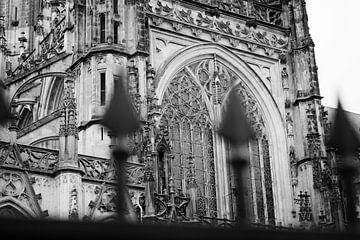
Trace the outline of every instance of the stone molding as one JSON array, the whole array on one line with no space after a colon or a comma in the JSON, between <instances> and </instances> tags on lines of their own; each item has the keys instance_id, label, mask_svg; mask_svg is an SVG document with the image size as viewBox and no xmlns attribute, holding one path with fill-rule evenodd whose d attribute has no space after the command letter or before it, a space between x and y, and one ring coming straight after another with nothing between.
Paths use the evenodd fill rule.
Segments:
<instances>
[{"instance_id":1,"label":"stone molding","mask_svg":"<svg viewBox=\"0 0 360 240\"><path fill-rule=\"evenodd\" d=\"M175 4L171 4L167 2L157 1L155 6L155 1L152 1L153 6L149 4L147 10L152 26L183 34L193 38L197 38L208 41L219 42L228 46L252 52L254 52L258 49L263 49L263 54L267 56L272 56L275 52L279 54L287 50L289 42L287 35L287 33L282 36L274 33L269 36L267 31L248 26L244 23L235 22L222 18L209 17L202 11L191 10Z\"/></svg>"}]
</instances>

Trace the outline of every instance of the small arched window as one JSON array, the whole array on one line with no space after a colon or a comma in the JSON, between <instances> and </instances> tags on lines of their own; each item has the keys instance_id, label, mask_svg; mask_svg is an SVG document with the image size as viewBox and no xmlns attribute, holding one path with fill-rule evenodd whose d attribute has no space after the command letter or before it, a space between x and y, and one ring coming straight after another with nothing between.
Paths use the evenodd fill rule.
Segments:
<instances>
[{"instance_id":1,"label":"small arched window","mask_svg":"<svg viewBox=\"0 0 360 240\"><path fill-rule=\"evenodd\" d=\"M115 21L113 27L114 28L113 30L114 32L113 31L114 40L114 44L118 44L118 34L119 22Z\"/></svg>"},{"instance_id":2,"label":"small arched window","mask_svg":"<svg viewBox=\"0 0 360 240\"><path fill-rule=\"evenodd\" d=\"M99 19L100 17L100 43L105 43L105 14L103 13L101 13Z\"/></svg>"},{"instance_id":3,"label":"small arched window","mask_svg":"<svg viewBox=\"0 0 360 240\"><path fill-rule=\"evenodd\" d=\"M118 0L113 0L113 8L114 14L118 14Z\"/></svg>"},{"instance_id":4,"label":"small arched window","mask_svg":"<svg viewBox=\"0 0 360 240\"><path fill-rule=\"evenodd\" d=\"M16 6L15 9L14 20L17 21L18 19L18 9Z\"/></svg>"}]
</instances>

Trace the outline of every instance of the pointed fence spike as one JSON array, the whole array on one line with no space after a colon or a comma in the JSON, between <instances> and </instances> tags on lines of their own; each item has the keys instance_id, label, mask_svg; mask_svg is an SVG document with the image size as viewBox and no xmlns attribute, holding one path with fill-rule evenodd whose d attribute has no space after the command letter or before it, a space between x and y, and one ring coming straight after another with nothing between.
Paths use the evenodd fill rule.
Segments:
<instances>
[{"instance_id":1,"label":"pointed fence spike","mask_svg":"<svg viewBox=\"0 0 360 240\"><path fill-rule=\"evenodd\" d=\"M356 155L357 157L358 149L360 146L360 142L356 133L356 132L348 118L339 100L338 106L334 120L334 124L331 133L330 139L328 144L333 147L337 149L338 154L343 155L343 162L339 166L339 172L340 176L343 181L345 187L344 191L346 198L346 204L348 225L347 226L348 231L356 231L357 227L356 197L356 192L354 186L353 177L356 176L357 171L353 163L353 159Z\"/></svg>"},{"instance_id":2,"label":"pointed fence spike","mask_svg":"<svg viewBox=\"0 0 360 240\"><path fill-rule=\"evenodd\" d=\"M113 96L107 111L104 116L102 124L109 129L109 135L113 146L115 142L115 136L119 137L120 141L124 141L125 137L129 134L134 132L140 128L140 123L135 110L129 98L126 90L124 86L126 82L126 78L123 70L116 67L115 72L122 78L119 80L114 82L114 91ZM117 208L118 218L120 222L125 222L127 217L129 214L127 203L128 191L126 187L126 177L125 162L129 156L129 154L124 144L122 144L112 151L116 170L117 190Z\"/></svg>"},{"instance_id":3,"label":"pointed fence spike","mask_svg":"<svg viewBox=\"0 0 360 240\"><path fill-rule=\"evenodd\" d=\"M230 161L234 171L236 187L236 221L238 227L243 228L247 226L246 219L246 206L244 196L243 183L243 179L242 172L247 165L249 159L249 155L245 154L248 142L253 139L255 136L246 116L244 112L241 99L237 93L237 89L233 88L229 94L228 101L225 109L224 116L219 128L218 133L227 140L228 140L234 149L232 150L240 150L239 154L233 155Z\"/></svg>"},{"instance_id":4,"label":"pointed fence spike","mask_svg":"<svg viewBox=\"0 0 360 240\"><path fill-rule=\"evenodd\" d=\"M137 130L140 126L139 120L137 116L136 112L130 100L129 99L123 83L124 79L121 81L115 81L114 92L110 105L107 111L104 116L103 125L109 128L115 135L120 136L124 136Z\"/></svg>"},{"instance_id":5,"label":"pointed fence spike","mask_svg":"<svg viewBox=\"0 0 360 240\"><path fill-rule=\"evenodd\" d=\"M343 156L353 155L357 153L360 146L360 142L355 130L349 120L339 100L338 106L334 120L333 129L332 127L330 138L328 145L337 149L339 154Z\"/></svg>"},{"instance_id":6,"label":"pointed fence spike","mask_svg":"<svg viewBox=\"0 0 360 240\"><path fill-rule=\"evenodd\" d=\"M254 138L254 134L252 130L244 113L243 107L241 104L241 100L237 93L234 87L229 94L228 104L226 106L223 119L221 123L219 128L218 133L231 143L233 145L239 145L243 143L247 143L250 140Z\"/></svg>"}]
</instances>

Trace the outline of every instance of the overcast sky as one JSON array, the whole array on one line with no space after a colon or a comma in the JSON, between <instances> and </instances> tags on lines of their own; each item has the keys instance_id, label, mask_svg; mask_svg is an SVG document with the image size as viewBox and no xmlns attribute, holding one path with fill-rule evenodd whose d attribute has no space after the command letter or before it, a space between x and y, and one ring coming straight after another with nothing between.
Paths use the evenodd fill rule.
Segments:
<instances>
[{"instance_id":1,"label":"overcast sky","mask_svg":"<svg viewBox=\"0 0 360 240\"><path fill-rule=\"evenodd\" d=\"M315 43L315 50L321 94L324 97L322 101L323 105L333 107L337 107L337 99L339 94L342 103L345 110L360 113L360 17L360 0L306 0L310 30L312 36Z\"/></svg>"}]
</instances>

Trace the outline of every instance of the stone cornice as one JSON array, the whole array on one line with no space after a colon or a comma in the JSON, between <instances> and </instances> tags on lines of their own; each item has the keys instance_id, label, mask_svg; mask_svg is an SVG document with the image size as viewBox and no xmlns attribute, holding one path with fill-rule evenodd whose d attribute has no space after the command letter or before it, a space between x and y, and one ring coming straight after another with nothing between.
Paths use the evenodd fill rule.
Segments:
<instances>
[{"instance_id":1,"label":"stone cornice","mask_svg":"<svg viewBox=\"0 0 360 240\"><path fill-rule=\"evenodd\" d=\"M264 50L263 54L270 57L275 52L279 53L287 51L289 43L288 41L288 37L273 33L269 34L269 32L256 29L256 28L247 26L242 23L231 21L222 18L208 17L204 12L198 11L193 11L177 5L171 7L158 1L158 5L154 7L150 5L147 10L147 14L151 20L152 26L195 38L207 41L221 42L222 44L237 48L242 50L245 49L254 53L259 47Z\"/></svg>"},{"instance_id":2,"label":"stone cornice","mask_svg":"<svg viewBox=\"0 0 360 240\"><path fill-rule=\"evenodd\" d=\"M267 11L272 11L272 15L276 13L280 16L282 12L282 9L269 5L264 4L257 2L253 2L253 9L254 7L258 10L262 9L264 12L257 14L251 13L246 9L245 5L240 8L233 3L221 3L216 6L216 4L209 5L200 1L192 0L188 0L186 1L182 1L183 3L191 6L195 6L200 7L208 11L217 12L218 15L225 15L234 17L238 19L242 19L246 21L253 19L255 20L257 24L267 26L281 30L287 29L282 25L284 25L282 20L281 23L271 22L273 21L269 19L265 20L265 19L261 20L261 16L265 16L268 14L264 14ZM241 5L241 3L246 1L238 1L237 4ZM256 9L255 12L256 13Z\"/></svg>"},{"instance_id":3,"label":"stone cornice","mask_svg":"<svg viewBox=\"0 0 360 240\"><path fill-rule=\"evenodd\" d=\"M115 45L103 44L101 44L88 49L88 51L82 55L76 58L76 59L69 68L71 70L75 69L78 65L79 63L92 56L98 54L104 54L108 53L111 54L115 54L129 58L135 57L138 56L143 56L148 57L150 53L146 52L137 50L132 52L130 52L126 49L124 47L120 47Z\"/></svg>"}]
</instances>

